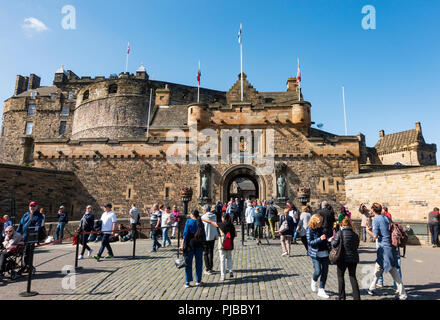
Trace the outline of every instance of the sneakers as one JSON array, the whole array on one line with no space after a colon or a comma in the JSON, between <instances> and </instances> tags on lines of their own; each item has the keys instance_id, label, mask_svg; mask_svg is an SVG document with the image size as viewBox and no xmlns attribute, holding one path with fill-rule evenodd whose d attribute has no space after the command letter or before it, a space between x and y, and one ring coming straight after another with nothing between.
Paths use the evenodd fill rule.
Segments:
<instances>
[{"instance_id":1,"label":"sneakers","mask_svg":"<svg viewBox=\"0 0 440 320\"><path fill-rule=\"evenodd\" d=\"M407 300L407 295L406 294L404 295L399 296L399 300Z\"/></svg>"},{"instance_id":2,"label":"sneakers","mask_svg":"<svg viewBox=\"0 0 440 320\"><path fill-rule=\"evenodd\" d=\"M162 246L159 242L157 245L157 249L161 248Z\"/></svg>"},{"instance_id":3,"label":"sneakers","mask_svg":"<svg viewBox=\"0 0 440 320\"><path fill-rule=\"evenodd\" d=\"M184 285L185 288L190 288L191 287L189 282L186 282Z\"/></svg>"},{"instance_id":4,"label":"sneakers","mask_svg":"<svg viewBox=\"0 0 440 320\"><path fill-rule=\"evenodd\" d=\"M330 297L326 294L324 289L323 288L319 288L318 290L318 294L317 295L322 298L327 299Z\"/></svg>"},{"instance_id":5,"label":"sneakers","mask_svg":"<svg viewBox=\"0 0 440 320\"><path fill-rule=\"evenodd\" d=\"M202 282L196 282L195 286L196 285L197 286L201 286L202 284Z\"/></svg>"},{"instance_id":6,"label":"sneakers","mask_svg":"<svg viewBox=\"0 0 440 320\"><path fill-rule=\"evenodd\" d=\"M97 260L98 263L100 261L100 257L97 255L93 256L93 258Z\"/></svg>"},{"instance_id":7,"label":"sneakers","mask_svg":"<svg viewBox=\"0 0 440 320\"><path fill-rule=\"evenodd\" d=\"M78 258L78 260L80 260L84 258L83 255L79 255Z\"/></svg>"},{"instance_id":8,"label":"sneakers","mask_svg":"<svg viewBox=\"0 0 440 320\"><path fill-rule=\"evenodd\" d=\"M225 281L225 275L221 275L220 279L221 281Z\"/></svg>"},{"instance_id":9,"label":"sneakers","mask_svg":"<svg viewBox=\"0 0 440 320\"><path fill-rule=\"evenodd\" d=\"M285 256L289 253L285 252L280 256Z\"/></svg>"},{"instance_id":10,"label":"sneakers","mask_svg":"<svg viewBox=\"0 0 440 320\"><path fill-rule=\"evenodd\" d=\"M150 253L158 251L156 249L152 249L151 248Z\"/></svg>"},{"instance_id":11,"label":"sneakers","mask_svg":"<svg viewBox=\"0 0 440 320\"><path fill-rule=\"evenodd\" d=\"M110 259L114 257L113 255L108 255L104 258L106 259Z\"/></svg>"},{"instance_id":12,"label":"sneakers","mask_svg":"<svg viewBox=\"0 0 440 320\"><path fill-rule=\"evenodd\" d=\"M233 279L234 275L232 271L231 270L229 274L231 279L232 277Z\"/></svg>"},{"instance_id":13,"label":"sneakers","mask_svg":"<svg viewBox=\"0 0 440 320\"><path fill-rule=\"evenodd\" d=\"M381 283L377 283L376 286L378 288L382 288L383 286L383 284Z\"/></svg>"},{"instance_id":14,"label":"sneakers","mask_svg":"<svg viewBox=\"0 0 440 320\"><path fill-rule=\"evenodd\" d=\"M91 249L88 253L88 257L91 257L93 252L93 249Z\"/></svg>"},{"instance_id":15,"label":"sneakers","mask_svg":"<svg viewBox=\"0 0 440 320\"><path fill-rule=\"evenodd\" d=\"M373 296L375 295L373 290L368 289L370 290L367 291L368 295Z\"/></svg>"},{"instance_id":16,"label":"sneakers","mask_svg":"<svg viewBox=\"0 0 440 320\"><path fill-rule=\"evenodd\" d=\"M311 282L311 288L312 292L316 292L316 284L317 282L312 279Z\"/></svg>"},{"instance_id":17,"label":"sneakers","mask_svg":"<svg viewBox=\"0 0 440 320\"><path fill-rule=\"evenodd\" d=\"M208 275L212 275L213 274L211 270L208 270L203 272L205 273L203 274Z\"/></svg>"}]
</instances>

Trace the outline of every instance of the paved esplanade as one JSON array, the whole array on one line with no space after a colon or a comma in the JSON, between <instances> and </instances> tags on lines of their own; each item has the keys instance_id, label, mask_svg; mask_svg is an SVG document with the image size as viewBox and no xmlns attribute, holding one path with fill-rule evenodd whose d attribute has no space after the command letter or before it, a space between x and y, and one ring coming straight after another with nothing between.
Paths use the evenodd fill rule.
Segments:
<instances>
[{"instance_id":1,"label":"paved esplanade","mask_svg":"<svg viewBox=\"0 0 440 320\"><path fill-rule=\"evenodd\" d=\"M215 249L214 269L218 272L212 275L202 275L203 287L184 288L184 270L175 268L176 248L177 240L172 240L172 247L162 248L157 253L150 253L151 240L137 240L137 260L131 259L132 249L132 242L120 243L111 243L116 257L108 260L103 259L98 263L92 258L87 258L78 262L84 268L75 274L75 289L63 289L63 281L65 286L71 284L61 271L64 265L74 265L75 247L69 244L43 247L37 250L36 261L37 273L31 287L40 294L32 298L21 298L17 295L26 289L26 276L14 282L6 281L0 288L0 300L7 299L69 299L73 300L144 299L150 300L173 299L207 300L212 299L232 300L261 299L320 299L310 289L310 281L313 271L311 260L306 254L302 244L292 245L291 257L281 257L281 247L278 240L263 241L263 245L259 246L253 241L246 241L245 246L241 246L241 238L239 232L233 255L235 277L231 279L227 276L226 281L220 281L218 253ZM407 288L409 299L440 299L440 276L436 269L436 258L440 253L440 248L422 247L414 247L407 248L407 257L402 260L404 282ZM366 285L369 285L371 272L375 258L375 246L371 243L365 245L361 243L361 262L358 266L358 279L362 299L395 299L391 276L385 275L385 288L376 291L381 295L372 297L366 294ZM330 266L326 289L331 299L337 299L337 279L335 266ZM347 299L352 299L347 270L346 277ZM97 252L100 243L91 243L91 247Z\"/></svg>"}]
</instances>

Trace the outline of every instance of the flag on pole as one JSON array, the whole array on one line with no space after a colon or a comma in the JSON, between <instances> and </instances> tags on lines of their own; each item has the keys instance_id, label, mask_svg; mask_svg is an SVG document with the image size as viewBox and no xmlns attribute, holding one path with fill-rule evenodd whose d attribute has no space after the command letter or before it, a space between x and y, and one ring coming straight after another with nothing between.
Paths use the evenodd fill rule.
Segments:
<instances>
[{"instance_id":1,"label":"flag on pole","mask_svg":"<svg viewBox=\"0 0 440 320\"><path fill-rule=\"evenodd\" d=\"M128 41L127 56L130 52L130 45Z\"/></svg>"},{"instance_id":2,"label":"flag on pole","mask_svg":"<svg viewBox=\"0 0 440 320\"><path fill-rule=\"evenodd\" d=\"M198 70L197 77L198 85L200 85L201 72L200 69L200 61L199 59L198 66Z\"/></svg>"},{"instance_id":3,"label":"flag on pole","mask_svg":"<svg viewBox=\"0 0 440 320\"><path fill-rule=\"evenodd\" d=\"M241 44L242 44L242 25L240 22L240 29L238 35L238 43Z\"/></svg>"},{"instance_id":4,"label":"flag on pole","mask_svg":"<svg viewBox=\"0 0 440 320\"><path fill-rule=\"evenodd\" d=\"M298 60L298 67L296 80L298 85L299 84L300 86L301 81L301 77L300 66L299 57Z\"/></svg>"}]
</instances>

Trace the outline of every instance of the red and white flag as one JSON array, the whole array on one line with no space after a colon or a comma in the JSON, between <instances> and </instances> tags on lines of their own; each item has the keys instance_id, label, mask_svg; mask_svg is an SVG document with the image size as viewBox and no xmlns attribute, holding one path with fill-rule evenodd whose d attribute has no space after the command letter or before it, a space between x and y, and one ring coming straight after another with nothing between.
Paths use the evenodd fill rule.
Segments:
<instances>
[{"instance_id":1,"label":"red and white flag","mask_svg":"<svg viewBox=\"0 0 440 320\"><path fill-rule=\"evenodd\" d=\"M128 43L127 54L131 53L130 52L130 45L128 41Z\"/></svg>"},{"instance_id":2,"label":"red and white flag","mask_svg":"<svg viewBox=\"0 0 440 320\"><path fill-rule=\"evenodd\" d=\"M301 80L301 75L300 68L299 57L298 60L298 67L296 80L297 84L300 84Z\"/></svg>"}]
</instances>

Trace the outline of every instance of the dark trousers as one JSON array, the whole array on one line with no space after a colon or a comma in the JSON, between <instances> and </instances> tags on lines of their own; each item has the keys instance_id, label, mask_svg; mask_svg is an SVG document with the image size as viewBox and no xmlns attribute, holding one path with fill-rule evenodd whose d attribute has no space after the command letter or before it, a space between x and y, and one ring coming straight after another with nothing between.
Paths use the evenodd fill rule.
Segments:
<instances>
[{"instance_id":1,"label":"dark trousers","mask_svg":"<svg viewBox=\"0 0 440 320\"><path fill-rule=\"evenodd\" d=\"M306 236L302 236L301 239L302 242L307 252L308 252L308 245L307 238Z\"/></svg>"},{"instance_id":2,"label":"dark trousers","mask_svg":"<svg viewBox=\"0 0 440 320\"><path fill-rule=\"evenodd\" d=\"M6 258L11 255L11 254L6 251L8 250L2 250L0 254L0 272L2 272L2 273L6 271L5 269L6 265Z\"/></svg>"},{"instance_id":3,"label":"dark trousers","mask_svg":"<svg viewBox=\"0 0 440 320\"><path fill-rule=\"evenodd\" d=\"M86 248L90 253L91 249L87 244L89 235L85 234L81 234L80 237L80 242L82 246L81 255L84 255Z\"/></svg>"},{"instance_id":4,"label":"dark trousers","mask_svg":"<svg viewBox=\"0 0 440 320\"><path fill-rule=\"evenodd\" d=\"M132 223L131 226L132 233L131 231L132 240L133 239L137 239L137 225L136 223Z\"/></svg>"},{"instance_id":5,"label":"dark trousers","mask_svg":"<svg viewBox=\"0 0 440 320\"><path fill-rule=\"evenodd\" d=\"M204 245L204 262L206 267L206 271L209 271L213 269L214 249L215 240L210 240L212 241L206 241Z\"/></svg>"},{"instance_id":6,"label":"dark trousers","mask_svg":"<svg viewBox=\"0 0 440 320\"><path fill-rule=\"evenodd\" d=\"M247 236L249 236L249 230L251 230L252 235L254 234L253 231L254 226L253 223L247 223ZM254 237L255 239L255 236Z\"/></svg>"},{"instance_id":7,"label":"dark trousers","mask_svg":"<svg viewBox=\"0 0 440 320\"><path fill-rule=\"evenodd\" d=\"M360 292L358 284L356 277L356 271L357 263L349 264L348 264L344 262L341 262L337 264L338 289L339 299L340 300L346 300L345 285L344 275L347 268L348 268L350 282L352 287L353 293L353 299L356 300L360 300Z\"/></svg>"},{"instance_id":8,"label":"dark trousers","mask_svg":"<svg viewBox=\"0 0 440 320\"><path fill-rule=\"evenodd\" d=\"M429 227L429 229L431 233L431 241L432 245L438 245L439 226L436 222L436 224L431 224L430 222Z\"/></svg>"},{"instance_id":9,"label":"dark trousers","mask_svg":"<svg viewBox=\"0 0 440 320\"><path fill-rule=\"evenodd\" d=\"M103 233L102 237L101 246L97 255L99 256L100 258L105 248L107 249L109 255L113 256L113 252L111 247L110 244L109 240L111 236L111 234L109 233Z\"/></svg>"}]
</instances>

